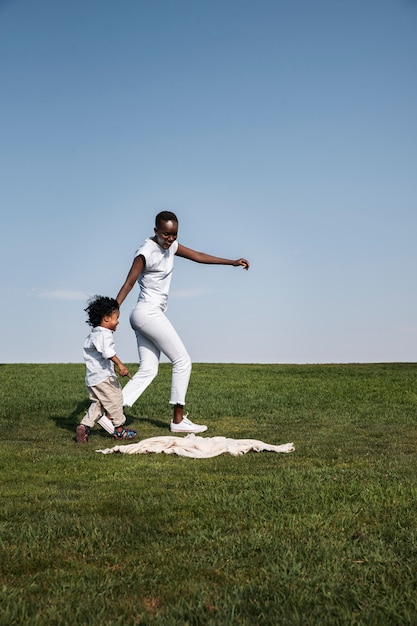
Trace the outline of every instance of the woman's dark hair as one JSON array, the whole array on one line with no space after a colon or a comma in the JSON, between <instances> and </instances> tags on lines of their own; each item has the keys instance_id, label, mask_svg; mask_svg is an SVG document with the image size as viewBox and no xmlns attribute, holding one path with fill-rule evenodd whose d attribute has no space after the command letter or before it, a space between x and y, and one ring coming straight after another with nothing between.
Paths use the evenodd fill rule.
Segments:
<instances>
[{"instance_id":1,"label":"woman's dark hair","mask_svg":"<svg viewBox=\"0 0 417 626\"><path fill-rule=\"evenodd\" d=\"M178 224L178 219L174 212L168 211L162 211L156 215L155 222L155 226L158 230L160 227L162 222L169 221L177 222Z\"/></svg>"},{"instance_id":2,"label":"woman's dark hair","mask_svg":"<svg viewBox=\"0 0 417 626\"><path fill-rule=\"evenodd\" d=\"M93 327L99 326L105 316L111 316L114 312L119 310L119 305L116 299L97 295L88 300L88 306L84 309L88 316L86 323Z\"/></svg>"}]
</instances>

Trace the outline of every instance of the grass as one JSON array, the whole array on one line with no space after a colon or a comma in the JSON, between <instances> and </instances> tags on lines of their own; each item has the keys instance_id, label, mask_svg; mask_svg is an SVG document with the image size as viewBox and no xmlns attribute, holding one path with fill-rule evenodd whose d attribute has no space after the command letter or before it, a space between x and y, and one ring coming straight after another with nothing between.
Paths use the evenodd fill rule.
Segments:
<instances>
[{"instance_id":1,"label":"grass","mask_svg":"<svg viewBox=\"0 0 417 626\"><path fill-rule=\"evenodd\" d=\"M0 625L8 625L199 625L388 625L417 624L417 430L417 364L326 365L194 365L187 405L192 419L209 424L207 436L224 435L237 438L254 438L277 444L294 441L297 450L293 454L252 453L236 458L227 455L199 461L168 455L100 455L94 451L114 444L98 427L85 447L73 443L74 431L88 405L83 364L42 365L0 365ZM136 405L127 411L129 424L139 429L140 438L168 434L170 366L163 363L158 377Z\"/></svg>"}]
</instances>

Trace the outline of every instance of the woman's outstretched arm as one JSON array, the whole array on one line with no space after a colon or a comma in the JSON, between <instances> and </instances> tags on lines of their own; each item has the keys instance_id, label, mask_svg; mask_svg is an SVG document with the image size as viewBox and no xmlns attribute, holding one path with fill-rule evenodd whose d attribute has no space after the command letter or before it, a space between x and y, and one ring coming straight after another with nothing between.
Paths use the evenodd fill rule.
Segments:
<instances>
[{"instance_id":1,"label":"woman's outstretched arm","mask_svg":"<svg viewBox=\"0 0 417 626\"><path fill-rule=\"evenodd\" d=\"M215 264L224 265L241 266L245 269L248 270L250 266L249 262L246 259L242 258L234 260L214 256L188 248L178 243L178 248L176 252L177 256L191 260L198 263L207 264Z\"/></svg>"}]
</instances>

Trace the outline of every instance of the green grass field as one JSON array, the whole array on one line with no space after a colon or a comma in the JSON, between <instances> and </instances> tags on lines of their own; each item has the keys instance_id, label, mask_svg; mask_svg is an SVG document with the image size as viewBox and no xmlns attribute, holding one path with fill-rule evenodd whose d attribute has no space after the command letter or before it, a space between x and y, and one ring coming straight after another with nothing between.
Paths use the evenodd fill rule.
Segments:
<instances>
[{"instance_id":1,"label":"green grass field","mask_svg":"<svg viewBox=\"0 0 417 626\"><path fill-rule=\"evenodd\" d=\"M185 625L390 625L417 624L417 364L336 365L256 365L194 364L187 401L191 419L209 426L206 436L254 438L275 444L295 442L293 454L250 453L238 458L225 455L207 460L186 459L173 455L101 455L95 451L116 443L97 426L87 445L77 445L72 438L88 404L82 364L38 365L0 365L0 625ZM164 363L156 380L133 408L127 410L128 422L142 438L167 434L171 412L168 404L171 366Z\"/></svg>"}]
</instances>

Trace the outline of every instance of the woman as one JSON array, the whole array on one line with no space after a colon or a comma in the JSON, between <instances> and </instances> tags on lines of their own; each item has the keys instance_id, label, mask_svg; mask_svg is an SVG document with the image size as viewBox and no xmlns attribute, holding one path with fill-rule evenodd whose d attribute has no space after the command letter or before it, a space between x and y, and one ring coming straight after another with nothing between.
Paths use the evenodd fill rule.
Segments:
<instances>
[{"instance_id":1,"label":"woman","mask_svg":"<svg viewBox=\"0 0 417 626\"><path fill-rule=\"evenodd\" d=\"M175 214L169 211L163 211L157 215L155 221L154 236L150 238L137 250L133 263L125 281L116 298L120 306L130 292L137 281L140 287L139 297L130 317L130 323L136 334L140 366L137 372L123 389L123 404L130 407L136 401L157 375L161 351L169 358L173 365L170 404L174 405L174 412L170 427L171 432L180 433L200 433L206 431L208 426L195 424L184 413L185 398L191 371L191 359L179 336L165 314L175 255L198 263L240 266L249 270L249 262L242 258L235 260L216 257L187 248L178 243L178 220Z\"/></svg>"}]
</instances>

